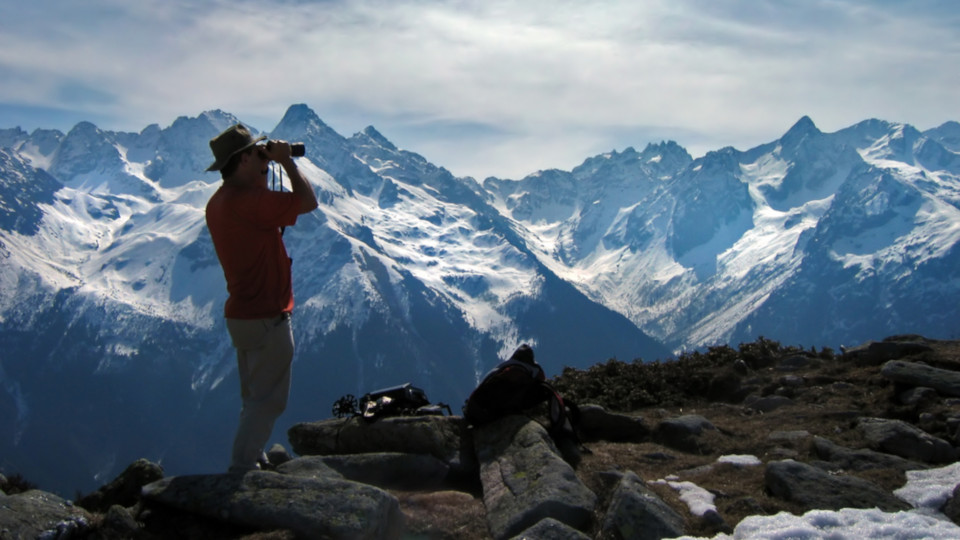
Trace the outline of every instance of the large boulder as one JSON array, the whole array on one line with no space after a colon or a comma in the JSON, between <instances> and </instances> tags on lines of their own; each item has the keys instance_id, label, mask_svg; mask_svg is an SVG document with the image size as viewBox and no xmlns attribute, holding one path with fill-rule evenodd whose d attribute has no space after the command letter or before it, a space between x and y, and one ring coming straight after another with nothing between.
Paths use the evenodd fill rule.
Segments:
<instances>
[{"instance_id":1,"label":"large boulder","mask_svg":"<svg viewBox=\"0 0 960 540\"><path fill-rule=\"evenodd\" d=\"M920 337L901 336L888 338L880 342L870 341L849 349L843 349L843 358L865 365L878 365L889 360L899 359L909 356L930 352L934 349Z\"/></svg>"},{"instance_id":2,"label":"large boulder","mask_svg":"<svg viewBox=\"0 0 960 540\"><path fill-rule=\"evenodd\" d=\"M877 508L889 512L894 512L911 509L909 504L868 481L853 476L835 476L811 465L791 460L768 463L765 475L765 486L769 493L776 497L799 504L806 510L820 509L829 510L838 510L844 508Z\"/></svg>"},{"instance_id":3,"label":"large boulder","mask_svg":"<svg viewBox=\"0 0 960 540\"><path fill-rule=\"evenodd\" d=\"M861 418L858 423L858 429L863 433L864 437L874 449L899 456L908 459L937 464L951 463L957 459L957 451L951 444L903 421L879 418Z\"/></svg>"},{"instance_id":4,"label":"large boulder","mask_svg":"<svg viewBox=\"0 0 960 540\"><path fill-rule=\"evenodd\" d=\"M644 423L641 417L622 414L612 413L597 405L589 404L579 407L580 415L579 429L584 438L588 440L623 441L642 441L649 437L651 431Z\"/></svg>"},{"instance_id":5,"label":"large boulder","mask_svg":"<svg viewBox=\"0 0 960 540\"><path fill-rule=\"evenodd\" d=\"M701 453L709 451L709 444L703 437L708 433L716 433L717 429L709 420L699 415L686 415L665 420L658 425L656 435L661 443L672 448L688 452Z\"/></svg>"},{"instance_id":6,"label":"large boulder","mask_svg":"<svg viewBox=\"0 0 960 540\"><path fill-rule=\"evenodd\" d=\"M584 529L590 525L597 498L579 479L571 466L563 460L546 430L538 423L523 416L509 416L475 429L474 442L478 461L489 530L495 539L509 538L545 519L552 518L575 529Z\"/></svg>"},{"instance_id":7,"label":"large boulder","mask_svg":"<svg viewBox=\"0 0 960 540\"><path fill-rule=\"evenodd\" d=\"M417 491L439 489L447 478L449 466L433 456L418 454L407 454L392 452L327 456L310 456L294 459L278 467L278 472L287 472L301 470L309 463L319 461L326 467L349 480L374 485L382 488Z\"/></svg>"},{"instance_id":8,"label":"large boulder","mask_svg":"<svg viewBox=\"0 0 960 540\"><path fill-rule=\"evenodd\" d=\"M546 518L510 539L512 540L590 540L590 537L579 531L553 518Z\"/></svg>"},{"instance_id":9,"label":"large boulder","mask_svg":"<svg viewBox=\"0 0 960 540\"><path fill-rule=\"evenodd\" d=\"M134 462L112 481L94 492L79 499L76 503L85 509L96 512L105 512L113 506L131 507L139 501L142 487L148 484L161 479L164 474L161 466L145 459L139 459Z\"/></svg>"},{"instance_id":10,"label":"large boulder","mask_svg":"<svg viewBox=\"0 0 960 540\"><path fill-rule=\"evenodd\" d=\"M74 535L81 536L90 529L91 515L82 508L76 506L54 494L35 489L13 495L0 494L0 539L69 538Z\"/></svg>"},{"instance_id":11,"label":"large boulder","mask_svg":"<svg viewBox=\"0 0 960 540\"><path fill-rule=\"evenodd\" d=\"M476 473L477 465L473 458L468 439L461 437L464 427L462 416L415 416L385 418L372 422L366 422L358 417L301 423L292 426L288 431L288 437L293 451L301 456L314 455L333 455L393 452L433 456L448 465L452 476L467 476Z\"/></svg>"},{"instance_id":12,"label":"large boulder","mask_svg":"<svg viewBox=\"0 0 960 540\"><path fill-rule=\"evenodd\" d=\"M826 438L814 437L813 442L813 449L820 458L843 470L854 471L860 471L874 469L892 469L902 471L924 469L928 466L919 462L907 459L884 452L879 452L867 449L850 449L836 444Z\"/></svg>"},{"instance_id":13,"label":"large boulder","mask_svg":"<svg viewBox=\"0 0 960 540\"><path fill-rule=\"evenodd\" d=\"M684 535L684 519L660 498L633 472L628 472L622 476L612 494L602 525L601 538L641 540L659 540L663 538L674 538Z\"/></svg>"},{"instance_id":14,"label":"large boulder","mask_svg":"<svg viewBox=\"0 0 960 540\"><path fill-rule=\"evenodd\" d=\"M935 389L942 395L954 397L960 397L960 372L937 368L922 363L894 360L885 363L881 369L881 375L894 382L913 387L927 387Z\"/></svg>"},{"instance_id":15,"label":"large boulder","mask_svg":"<svg viewBox=\"0 0 960 540\"><path fill-rule=\"evenodd\" d=\"M171 477L143 486L143 496L148 500L232 524L258 530L290 530L304 538L324 538L349 540L398 538L402 531L402 515L396 498L373 486L330 477L311 478L285 475L273 472L252 471L246 474L202 475Z\"/></svg>"}]
</instances>

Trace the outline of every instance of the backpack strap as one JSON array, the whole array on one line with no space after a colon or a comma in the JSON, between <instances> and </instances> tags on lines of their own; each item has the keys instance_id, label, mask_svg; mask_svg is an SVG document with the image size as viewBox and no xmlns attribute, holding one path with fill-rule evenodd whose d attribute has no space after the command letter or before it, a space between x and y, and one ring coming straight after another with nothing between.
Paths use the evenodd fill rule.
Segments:
<instances>
[{"instance_id":1,"label":"backpack strap","mask_svg":"<svg viewBox=\"0 0 960 540\"><path fill-rule=\"evenodd\" d=\"M579 433L580 419L580 411L578 406L570 400L565 400L553 386L544 381L540 383L547 394L548 398L550 424L547 431L555 438L569 438L577 444L580 450L586 453L590 453L581 441Z\"/></svg>"}]
</instances>

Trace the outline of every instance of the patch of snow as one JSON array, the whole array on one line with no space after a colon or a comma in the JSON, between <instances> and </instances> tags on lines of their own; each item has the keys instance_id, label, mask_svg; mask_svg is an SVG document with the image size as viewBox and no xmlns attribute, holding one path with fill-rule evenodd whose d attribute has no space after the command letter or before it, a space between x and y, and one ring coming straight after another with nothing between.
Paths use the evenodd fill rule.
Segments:
<instances>
[{"instance_id":1,"label":"patch of snow","mask_svg":"<svg viewBox=\"0 0 960 540\"><path fill-rule=\"evenodd\" d=\"M937 539L954 540L960 537L960 528L938 511L960 481L960 462L939 469L908 471L906 484L893 493L914 506L914 510L891 513L875 509L812 510L798 517L785 511L772 516L748 516L737 525L732 535L722 533L715 536L710 540L828 540L890 539L905 540ZM674 540L708 540L701 537L681 536Z\"/></svg>"},{"instance_id":2,"label":"patch of snow","mask_svg":"<svg viewBox=\"0 0 960 540\"><path fill-rule=\"evenodd\" d=\"M725 456L721 456L717 459L717 463L725 463L740 466L755 466L762 465L762 461L754 455L726 455Z\"/></svg>"}]
</instances>

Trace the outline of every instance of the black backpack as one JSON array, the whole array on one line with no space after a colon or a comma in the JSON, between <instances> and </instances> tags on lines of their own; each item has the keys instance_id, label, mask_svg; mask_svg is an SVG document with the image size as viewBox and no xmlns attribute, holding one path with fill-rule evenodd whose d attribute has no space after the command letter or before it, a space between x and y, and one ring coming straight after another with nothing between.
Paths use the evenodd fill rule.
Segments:
<instances>
[{"instance_id":1,"label":"black backpack","mask_svg":"<svg viewBox=\"0 0 960 540\"><path fill-rule=\"evenodd\" d=\"M521 414L545 402L548 404L549 425L548 430L552 436L572 439L579 443L577 432L579 420L579 409L573 402L565 401L558 391L546 381L543 369L535 360L533 350L528 345L522 344L509 359L501 363L488 373L468 398L463 408L463 415L469 425L481 426L495 420L511 414Z\"/></svg>"},{"instance_id":2,"label":"black backpack","mask_svg":"<svg viewBox=\"0 0 960 540\"><path fill-rule=\"evenodd\" d=\"M373 422L382 417L401 416L409 416L442 415L445 408L450 415L450 407L442 403L431 404L424 391L408 383L379 390L365 394L359 401L349 394L342 397L334 404L333 413L336 417L359 416L367 422Z\"/></svg>"}]
</instances>

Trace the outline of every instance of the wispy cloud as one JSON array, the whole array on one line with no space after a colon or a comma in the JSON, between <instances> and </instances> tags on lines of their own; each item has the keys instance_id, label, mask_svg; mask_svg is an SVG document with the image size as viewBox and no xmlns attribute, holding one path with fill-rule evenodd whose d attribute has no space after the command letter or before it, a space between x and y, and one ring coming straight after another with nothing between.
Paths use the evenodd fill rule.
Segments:
<instances>
[{"instance_id":1,"label":"wispy cloud","mask_svg":"<svg viewBox=\"0 0 960 540\"><path fill-rule=\"evenodd\" d=\"M908 3L841 0L718 2L704 0L612 1L432 1L420 0L296 1L284 0L188 2L184 0L91 1L39 0L0 6L0 70L7 75L0 87L0 111L59 109L104 120L108 129L134 129L215 108L227 110L269 131L289 104L304 102L346 136L371 123L400 146L414 150L459 174L517 176L545 167L569 168L593 153L672 138L697 153L727 145L745 147L775 139L802 115L810 115L823 130L837 129L869 117L914 123L923 129L960 116L954 92L960 82L960 25L948 2L922 1Z\"/></svg>"}]
</instances>

